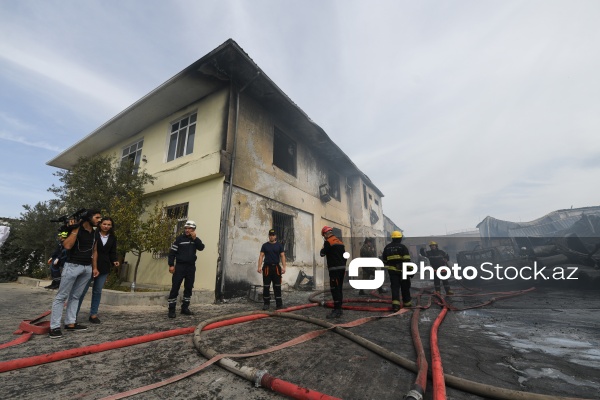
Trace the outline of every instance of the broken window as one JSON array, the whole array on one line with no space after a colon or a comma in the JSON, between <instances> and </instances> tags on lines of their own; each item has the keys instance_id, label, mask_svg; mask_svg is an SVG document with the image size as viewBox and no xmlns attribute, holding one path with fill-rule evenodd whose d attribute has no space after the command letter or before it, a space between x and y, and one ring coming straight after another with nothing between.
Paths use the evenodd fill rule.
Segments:
<instances>
[{"instance_id":1,"label":"broken window","mask_svg":"<svg viewBox=\"0 0 600 400\"><path fill-rule=\"evenodd\" d=\"M273 162L274 165L291 175L296 176L296 143L275 126L274 133Z\"/></svg>"},{"instance_id":2,"label":"broken window","mask_svg":"<svg viewBox=\"0 0 600 400\"><path fill-rule=\"evenodd\" d=\"M273 227L276 233L279 242L283 244L286 258L289 261L293 261L295 256L294 251L294 237L293 216L282 213L276 211L272 211Z\"/></svg>"},{"instance_id":3,"label":"broken window","mask_svg":"<svg viewBox=\"0 0 600 400\"><path fill-rule=\"evenodd\" d=\"M340 188L340 176L336 173L332 171L329 171L328 178L329 191L329 195L339 201L341 201Z\"/></svg>"},{"instance_id":4,"label":"broken window","mask_svg":"<svg viewBox=\"0 0 600 400\"><path fill-rule=\"evenodd\" d=\"M194 145L196 125L197 113L194 113L183 118L172 124L170 134L167 161L171 161L175 159L192 153Z\"/></svg>"}]
</instances>

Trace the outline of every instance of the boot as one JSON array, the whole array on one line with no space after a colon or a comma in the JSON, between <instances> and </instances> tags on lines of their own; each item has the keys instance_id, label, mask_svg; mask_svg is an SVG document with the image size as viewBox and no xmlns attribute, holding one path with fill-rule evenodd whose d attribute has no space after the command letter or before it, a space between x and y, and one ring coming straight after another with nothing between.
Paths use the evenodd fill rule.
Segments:
<instances>
[{"instance_id":1,"label":"boot","mask_svg":"<svg viewBox=\"0 0 600 400\"><path fill-rule=\"evenodd\" d=\"M194 314L191 310L190 311L188 307L182 307L181 312L181 314L188 315L194 315Z\"/></svg>"},{"instance_id":2,"label":"boot","mask_svg":"<svg viewBox=\"0 0 600 400\"><path fill-rule=\"evenodd\" d=\"M53 279L50 285L49 285L44 288L49 289L58 289L60 285L60 279Z\"/></svg>"},{"instance_id":3,"label":"boot","mask_svg":"<svg viewBox=\"0 0 600 400\"><path fill-rule=\"evenodd\" d=\"M330 312L332 313L327 314L326 317L327 319L340 318L343 314L342 310L340 309L334 309Z\"/></svg>"},{"instance_id":4,"label":"boot","mask_svg":"<svg viewBox=\"0 0 600 400\"><path fill-rule=\"evenodd\" d=\"M363 289L360 289L358 294L361 296L365 296L366 294Z\"/></svg>"},{"instance_id":5,"label":"boot","mask_svg":"<svg viewBox=\"0 0 600 400\"><path fill-rule=\"evenodd\" d=\"M169 308L168 315L169 318L175 318L176 316L176 312L175 308Z\"/></svg>"}]
</instances>

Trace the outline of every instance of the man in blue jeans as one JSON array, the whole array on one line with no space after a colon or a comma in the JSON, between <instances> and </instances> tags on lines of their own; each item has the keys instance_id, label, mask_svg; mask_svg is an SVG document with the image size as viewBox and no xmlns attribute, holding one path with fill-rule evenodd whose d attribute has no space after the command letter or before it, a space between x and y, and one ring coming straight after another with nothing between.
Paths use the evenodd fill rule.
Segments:
<instances>
[{"instance_id":1,"label":"man in blue jeans","mask_svg":"<svg viewBox=\"0 0 600 400\"><path fill-rule=\"evenodd\" d=\"M87 210L80 215L80 220L69 227L74 227L64 241L63 246L69 252L63 268L61 283L52 305L49 337L53 339L62 337L61 324L64 304L67 300L64 329L68 331L83 331L88 327L76 323L77 312L80 297L91 276L92 270L92 256L95 239L94 228L102 218L98 210Z\"/></svg>"}]
</instances>

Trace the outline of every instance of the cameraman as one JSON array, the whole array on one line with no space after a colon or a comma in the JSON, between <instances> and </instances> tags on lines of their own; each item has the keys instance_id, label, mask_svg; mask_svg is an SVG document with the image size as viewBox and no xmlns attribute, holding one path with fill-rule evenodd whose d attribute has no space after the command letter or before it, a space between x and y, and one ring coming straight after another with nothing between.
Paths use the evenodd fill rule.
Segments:
<instances>
[{"instance_id":1,"label":"cameraman","mask_svg":"<svg viewBox=\"0 0 600 400\"><path fill-rule=\"evenodd\" d=\"M64 266L60 286L52 304L52 308L49 337L53 339L62 337L61 322L64 302L67 301L64 329L68 331L83 331L88 327L76 323L77 310L80 297L91 276L92 270L92 257L95 240L94 228L102 218L99 210L86 210L79 215L79 222L69 221L70 233L63 243L64 248L69 252Z\"/></svg>"}]
</instances>

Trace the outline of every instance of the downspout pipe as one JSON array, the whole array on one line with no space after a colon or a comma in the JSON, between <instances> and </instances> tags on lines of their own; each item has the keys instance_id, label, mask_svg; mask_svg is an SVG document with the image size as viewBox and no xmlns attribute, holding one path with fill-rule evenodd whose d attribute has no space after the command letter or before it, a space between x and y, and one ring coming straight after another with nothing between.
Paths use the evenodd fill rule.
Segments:
<instances>
[{"instance_id":1,"label":"downspout pipe","mask_svg":"<svg viewBox=\"0 0 600 400\"><path fill-rule=\"evenodd\" d=\"M232 195L233 182L234 176L236 155L237 151L237 144L239 120L239 108L240 94L261 75L261 71L257 71L256 75L241 88L236 94L236 104L233 146L229 175L229 184L226 202L223 235L220 252L220 260L221 266L220 271L220 284L215 294L218 299L222 299L223 295L225 279L225 265L227 258L228 228L231 211Z\"/></svg>"}]
</instances>

